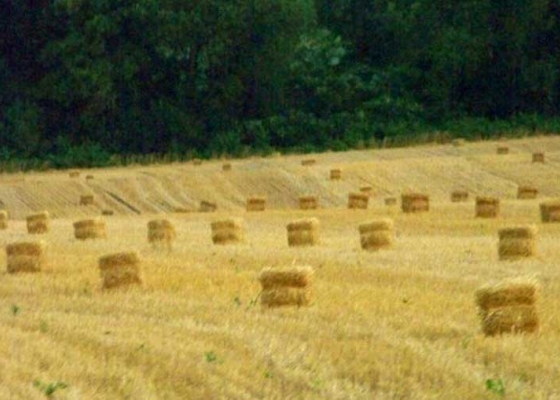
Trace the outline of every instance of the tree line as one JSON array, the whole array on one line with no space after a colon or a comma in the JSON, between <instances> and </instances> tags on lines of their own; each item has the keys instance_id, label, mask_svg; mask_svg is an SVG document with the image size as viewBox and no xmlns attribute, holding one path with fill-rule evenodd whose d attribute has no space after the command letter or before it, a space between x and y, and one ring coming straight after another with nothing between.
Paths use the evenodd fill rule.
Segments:
<instances>
[{"instance_id":1,"label":"tree line","mask_svg":"<svg viewBox=\"0 0 560 400\"><path fill-rule=\"evenodd\" d=\"M558 131L560 107L560 2L552 0L309 0L0 0L0 159L43 159L55 166L104 164L112 154L239 154L249 151L342 149L374 144L387 138L414 136L421 132L442 131L465 135L491 135L517 129Z\"/></svg>"}]
</instances>

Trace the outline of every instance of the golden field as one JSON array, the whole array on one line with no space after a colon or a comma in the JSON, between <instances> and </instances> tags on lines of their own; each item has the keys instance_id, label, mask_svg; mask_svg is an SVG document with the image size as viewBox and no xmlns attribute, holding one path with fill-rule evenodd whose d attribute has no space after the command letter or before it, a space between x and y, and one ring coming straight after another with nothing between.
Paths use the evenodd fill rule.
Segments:
<instances>
[{"instance_id":1,"label":"golden field","mask_svg":"<svg viewBox=\"0 0 560 400\"><path fill-rule=\"evenodd\" d=\"M232 171L222 171L222 161L81 171L80 177L70 178L67 171L0 176L0 205L11 213L8 229L0 232L2 247L18 240L46 240L48 265L38 274L7 274L5 252L0 253L0 399L43 399L50 384L57 399L560 399L560 224L540 224L539 202L560 197L560 138L542 138L383 150L232 160ZM541 286L537 305L541 326L538 335L483 336L473 294L483 284L518 275L536 278ZM264 267L307 265L314 267L314 301L309 308L261 309L258 274ZM143 285L125 290L102 290L97 258L121 251L137 251L141 258ZM536 258L509 262L497 260L498 228L536 223L538 229ZM397 237L392 248L375 252L361 251L357 225L381 217L393 218ZM293 249L287 246L286 225L296 219L309 217L320 219L320 245ZM211 242L210 222L228 217L244 218L246 243L219 247ZM171 251L153 248L147 241L147 221L164 216L175 225L177 238ZM414 190L431 195L429 213L404 215L398 206L386 207L383 198ZM73 221L100 215L102 209L112 209L115 215L105 216L107 239L80 241L74 239ZM477 194L501 198L501 216L496 219L474 219L474 198ZM27 235L25 216L48 209L52 218L49 234ZM347 195L369 185L373 192L368 210L346 210ZM263 212L245 212L245 200L252 196L266 196L268 208ZM516 200L518 185L533 185L540 191L536 200ZM318 195L320 210L298 210L298 196ZM450 194L453 189L468 189L470 196L467 203L450 203ZM217 202L217 213L196 212L201 200ZM531 153L546 151L546 164L531 164ZM79 206L81 194L95 194L95 205ZM329 180L329 171L340 167L342 180ZM510 155L496 155L496 146L508 144ZM317 164L302 167L301 160L314 157Z\"/></svg>"}]
</instances>

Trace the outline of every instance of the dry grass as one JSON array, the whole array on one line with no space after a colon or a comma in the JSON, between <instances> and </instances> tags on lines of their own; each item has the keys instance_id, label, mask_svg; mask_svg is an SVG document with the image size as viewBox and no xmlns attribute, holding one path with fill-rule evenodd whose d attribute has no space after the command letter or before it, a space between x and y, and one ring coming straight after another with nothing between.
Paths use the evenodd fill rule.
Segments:
<instances>
[{"instance_id":1,"label":"dry grass","mask_svg":"<svg viewBox=\"0 0 560 400\"><path fill-rule=\"evenodd\" d=\"M220 172L221 161L208 161L197 167L192 164L97 170L92 185L100 209L77 206L76 201L84 189L84 181L68 179L68 172L32 173L19 180L0 181L0 198L10 214L9 230L0 231L1 245L28 240L25 217L41 209L51 211L51 230L43 235L48 244L48 264L37 274L4 274L0 280L2 340L0 346L2 365L0 399L45 399L32 382L65 382L69 388L56 390L55 399L463 399L494 399L499 397L486 388L486 380L503 381L507 399L553 399L559 397L560 377L557 370L560 343L560 284L558 268L560 224L540 224L538 203L560 197L560 138L545 138L507 142L512 154L502 157L495 156L495 142L339 153L317 155L318 167L301 168L301 156L241 160L230 175ZM522 275L534 275L541 283L538 302L539 334L487 337L482 330L472 294L484 283ZM309 264L315 271L313 282L314 299L309 307L261 309L259 274L264 267L283 267ZM132 290L103 290L98 267L99 256L133 250L141 257L142 286ZM538 255L501 263L496 250L500 228L538 223ZM218 202L220 208L211 214L193 212L165 215L175 226L177 235L173 253L154 252L146 239L146 222L178 207L195 211L203 198ZM364 221L393 218L397 235L393 247L377 252L362 251L356 227ZM311 215L321 220L321 243L315 247L289 247L286 242L286 223ZM211 222L232 217L245 217L246 241L240 246L213 246L209 227ZM72 221L93 217L107 207L116 213L105 221L111 240L83 242L73 240ZM502 199L500 219L473 218L473 203L450 203L449 194L458 184L474 197L484 195ZM383 199L409 190L430 194L430 213L405 215L383 204ZM367 184L376 189L367 210L346 210L348 192ZM255 193L265 194L274 207L262 213L245 213L245 199ZM321 209L311 211L294 209L302 192L321 196ZM538 187L541 200L517 201L517 186L528 183ZM335 184L325 179L332 164L344 168L344 180ZM547 164L531 164L531 152L547 148ZM139 213L105 193L111 191ZM6 255L0 251L0 264L6 266Z\"/></svg>"}]
</instances>

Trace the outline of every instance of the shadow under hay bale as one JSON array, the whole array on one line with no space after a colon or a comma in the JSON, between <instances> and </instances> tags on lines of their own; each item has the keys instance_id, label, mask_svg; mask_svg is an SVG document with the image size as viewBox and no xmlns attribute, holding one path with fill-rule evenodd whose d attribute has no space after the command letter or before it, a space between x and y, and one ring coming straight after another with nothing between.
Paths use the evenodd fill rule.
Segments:
<instances>
[{"instance_id":1,"label":"shadow under hay bale","mask_svg":"<svg viewBox=\"0 0 560 400\"><path fill-rule=\"evenodd\" d=\"M9 219L8 212L5 210L0 210L0 230L6 230L8 227L8 223Z\"/></svg>"},{"instance_id":2,"label":"shadow under hay bale","mask_svg":"<svg viewBox=\"0 0 560 400\"><path fill-rule=\"evenodd\" d=\"M545 163L545 154L542 152L537 152L532 154L532 162L535 163Z\"/></svg>"},{"instance_id":3,"label":"shadow under hay bale","mask_svg":"<svg viewBox=\"0 0 560 400\"><path fill-rule=\"evenodd\" d=\"M382 219L369 222L359 225L360 242L362 249L370 251L375 251L383 248L387 248L393 245L395 236L394 229L394 225L392 219Z\"/></svg>"},{"instance_id":4,"label":"shadow under hay bale","mask_svg":"<svg viewBox=\"0 0 560 400\"><path fill-rule=\"evenodd\" d=\"M517 198L520 199L533 199L537 198L538 191L536 188L528 186L519 186L518 189Z\"/></svg>"},{"instance_id":5,"label":"shadow under hay bale","mask_svg":"<svg viewBox=\"0 0 560 400\"><path fill-rule=\"evenodd\" d=\"M302 210L313 210L318 209L318 200L317 196L303 196L299 197L299 208Z\"/></svg>"},{"instance_id":6,"label":"shadow under hay bale","mask_svg":"<svg viewBox=\"0 0 560 400\"><path fill-rule=\"evenodd\" d=\"M536 251L535 246L535 241L537 233L537 228L534 226L526 226L522 227L517 227L500 229L498 233L499 235L499 239L498 252L500 260L512 260L534 256Z\"/></svg>"},{"instance_id":7,"label":"shadow under hay bale","mask_svg":"<svg viewBox=\"0 0 560 400\"><path fill-rule=\"evenodd\" d=\"M288 244L290 247L305 246L313 246L319 244L319 228L320 224L318 218L308 218L304 219L300 219L287 224L287 234Z\"/></svg>"},{"instance_id":8,"label":"shadow under hay bale","mask_svg":"<svg viewBox=\"0 0 560 400\"><path fill-rule=\"evenodd\" d=\"M161 246L165 247L170 250L176 238L176 233L175 228L171 222L165 219L150 220L147 225L148 231L148 242L156 247Z\"/></svg>"},{"instance_id":9,"label":"shadow under hay bale","mask_svg":"<svg viewBox=\"0 0 560 400\"><path fill-rule=\"evenodd\" d=\"M386 206L396 206L397 204L397 198L393 197L389 197L384 199L384 202Z\"/></svg>"},{"instance_id":10,"label":"shadow under hay bale","mask_svg":"<svg viewBox=\"0 0 560 400\"><path fill-rule=\"evenodd\" d=\"M338 180L342 179L342 170L340 169L331 169L330 172L330 180Z\"/></svg>"},{"instance_id":11,"label":"shadow under hay bale","mask_svg":"<svg viewBox=\"0 0 560 400\"><path fill-rule=\"evenodd\" d=\"M225 171L230 171L232 170L232 166L231 163L224 163L222 166L222 170Z\"/></svg>"},{"instance_id":12,"label":"shadow under hay bale","mask_svg":"<svg viewBox=\"0 0 560 400\"><path fill-rule=\"evenodd\" d=\"M72 178L78 178L80 176L80 172L78 171L70 171L69 173L69 177Z\"/></svg>"},{"instance_id":13,"label":"shadow under hay bale","mask_svg":"<svg viewBox=\"0 0 560 400\"><path fill-rule=\"evenodd\" d=\"M105 222L99 219L86 219L88 220L83 220L73 223L74 230L74 234L75 238L79 240L96 239L104 239L107 237L106 233L106 229Z\"/></svg>"},{"instance_id":14,"label":"shadow under hay bale","mask_svg":"<svg viewBox=\"0 0 560 400\"><path fill-rule=\"evenodd\" d=\"M305 159L301 161L301 165L304 166L311 166L316 164L316 160L314 159Z\"/></svg>"},{"instance_id":15,"label":"shadow under hay bale","mask_svg":"<svg viewBox=\"0 0 560 400\"><path fill-rule=\"evenodd\" d=\"M497 218L500 213L500 200L496 198L488 197L476 197L475 206L475 217L482 218Z\"/></svg>"},{"instance_id":16,"label":"shadow under hay bale","mask_svg":"<svg viewBox=\"0 0 560 400\"><path fill-rule=\"evenodd\" d=\"M423 194L417 193L407 193L401 195L401 208L404 213L410 213L429 212L429 196Z\"/></svg>"},{"instance_id":17,"label":"shadow under hay bale","mask_svg":"<svg viewBox=\"0 0 560 400\"><path fill-rule=\"evenodd\" d=\"M49 214L46 210L45 212L43 212L27 216L26 219L27 229L29 234L43 234L48 232L50 227L50 218Z\"/></svg>"},{"instance_id":18,"label":"shadow under hay bale","mask_svg":"<svg viewBox=\"0 0 560 400\"><path fill-rule=\"evenodd\" d=\"M199 211L202 212L212 212L216 211L217 207L217 204L213 202L205 201L204 200L200 202L200 206Z\"/></svg>"},{"instance_id":19,"label":"shadow under hay bale","mask_svg":"<svg viewBox=\"0 0 560 400\"><path fill-rule=\"evenodd\" d=\"M451 202L457 203L458 202L464 202L468 201L469 195L468 191L464 190L453 190L451 194Z\"/></svg>"},{"instance_id":20,"label":"shadow under hay bale","mask_svg":"<svg viewBox=\"0 0 560 400\"><path fill-rule=\"evenodd\" d=\"M264 211L266 207L267 200L266 197L252 197L247 199L246 204L246 211L250 212L259 211Z\"/></svg>"},{"instance_id":21,"label":"shadow under hay bale","mask_svg":"<svg viewBox=\"0 0 560 400\"><path fill-rule=\"evenodd\" d=\"M541 220L544 223L551 223L560 222L560 200L554 200L550 201L544 202L539 205L540 210Z\"/></svg>"},{"instance_id":22,"label":"shadow under hay bale","mask_svg":"<svg viewBox=\"0 0 560 400\"><path fill-rule=\"evenodd\" d=\"M367 209L368 207L369 197L367 194L359 193L349 193L348 198L348 209Z\"/></svg>"},{"instance_id":23,"label":"shadow under hay bale","mask_svg":"<svg viewBox=\"0 0 560 400\"><path fill-rule=\"evenodd\" d=\"M297 306L295 307L308 306L312 300L312 283L314 272L311 267L290 267L288 268L267 268L262 271L259 278L262 287L262 291L260 297L262 306L271 308L285 306Z\"/></svg>"},{"instance_id":24,"label":"shadow under hay bale","mask_svg":"<svg viewBox=\"0 0 560 400\"><path fill-rule=\"evenodd\" d=\"M212 241L215 244L224 245L241 243L245 241L245 232L243 220L238 218L230 218L230 219L215 221L211 223Z\"/></svg>"},{"instance_id":25,"label":"shadow under hay bale","mask_svg":"<svg viewBox=\"0 0 560 400\"><path fill-rule=\"evenodd\" d=\"M102 280L102 287L105 289L112 289L120 287L125 287L131 285L138 285L142 283L140 275L140 260L138 254L135 252L129 252L125 253L118 253L100 257L98 262L100 273Z\"/></svg>"},{"instance_id":26,"label":"shadow under hay bale","mask_svg":"<svg viewBox=\"0 0 560 400\"><path fill-rule=\"evenodd\" d=\"M498 146L496 152L498 153L496 154L502 155L509 154L509 148L506 146Z\"/></svg>"},{"instance_id":27,"label":"shadow under hay bale","mask_svg":"<svg viewBox=\"0 0 560 400\"><path fill-rule=\"evenodd\" d=\"M479 308L479 315L481 319L482 330L486 336L493 336L508 333L531 333L537 331L539 327L539 320L534 304L536 300L538 286L536 282L532 280L513 279L507 280L495 285L487 285L480 288L476 291L475 296L476 302Z\"/></svg>"},{"instance_id":28,"label":"shadow under hay bale","mask_svg":"<svg viewBox=\"0 0 560 400\"><path fill-rule=\"evenodd\" d=\"M40 271L44 265L46 257L45 254L46 244L43 240L36 242L18 242L6 245L7 267L7 272L10 273L31 272L31 273Z\"/></svg>"},{"instance_id":29,"label":"shadow under hay bale","mask_svg":"<svg viewBox=\"0 0 560 400\"><path fill-rule=\"evenodd\" d=\"M81 195L79 205L82 206L87 206L94 205L94 195L92 194L89 194L85 195Z\"/></svg>"}]
</instances>

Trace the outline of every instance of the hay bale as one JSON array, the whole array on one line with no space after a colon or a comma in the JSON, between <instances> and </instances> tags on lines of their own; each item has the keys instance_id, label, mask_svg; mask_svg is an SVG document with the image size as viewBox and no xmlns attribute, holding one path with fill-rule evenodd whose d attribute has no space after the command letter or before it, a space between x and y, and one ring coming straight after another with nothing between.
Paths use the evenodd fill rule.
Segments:
<instances>
[{"instance_id":1,"label":"hay bale","mask_svg":"<svg viewBox=\"0 0 560 400\"><path fill-rule=\"evenodd\" d=\"M303 196L299 197L299 208L303 210L313 210L318 208L318 200L317 196Z\"/></svg>"},{"instance_id":2,"label":"hay bale","mask_svg":"<svg viewBox=\"0 0 560 400\"><path fill-rule=\"evenodd\" d=\"M425 212L429 211L429 196L423 194L417 193L406 193L401 195L401 208L404 213L412 213Z\"/></svg>"},{"instance_id":3,"label":"hay bale","mask_svg":"<svg viewBox=\"0 0 560 400\"><path fill-rule=\"evenodd\" d=\"M171 222L165 219L158 219L149 221L147 225L148 231L148 242L155 246L164 246L171 250L172 245L176 238L176 232L174 227Z\"/></svg>"},{"instance_id":4,"label":"hay bale","mask_svg":"<svg viewBox=\"0 0 560 400\"><path fill-rule=\"evenodd\" d=\"M468 191L464 190L453 190L451 194L451 202L466 202L468 199L469 195Z\"/></svg>"},{"instance_id":5,"label":"hay bale","mask_svg":"<svg viewBox=\"0 0 560 400\"><path fill-rule=\"evenodd\" d=\"M529 186L519 186L518 189L517 198L520 199L534 199L537 197L538 191L536 188Z\"/></svg>"},{"instance_id":6,"label":"hay bale","mask_svg":"<svg viewBox=\"0 0 560 400\"><path fill-rule=\"evenodd\" d=\"M7 267L7 273L32 272L39 272L42 268L45 262L45 256L46 244L43 240L36 242L18 242L6 245Z\"/></svg>"},{"instance_id":7,"label":"hay bale","mask_svg":"<svg viewBox=\"0 0 560 400\"><path fill-rule=\"evenodd\" d=\"M247 199L246 204L246 211L250 212L255 211L264 211L266 207L267 200L266 197L252 197Z\"/></svg>"},{"instance_id":8,"label":"hay bale","mask_svg":"<svg viewBox=\"0 0 560 400\"><path fill-rule=\"evenodd\" d=\"M79 205L81 206L85 206L94 205L94 195L92 194L88 194L84 195L81 195Z\"/></svg>"},{"instance_id":9,"label":"hay bale","mask_svg":"<svg viewBox=\"0 0 560 400\"><path fill-rule=\"evenodd\" d=\"M508 154L509 152L509 148L506 146L501 146L497 147L497 154L502 155Z\"/></svg>"},{"instance_id":10,"label":"hay bale","mask_svg":"<svg viewBox=\"0 0 560 400\"><path fill-rule=\"evenodd\" d=\"M8 228L8 222L9 218L8 213L6 210L0 210L0 230L4 230Z\"/></svg>"},{"instance_id":11,"label":"hay bale","mask_svg":"<svg viewBox=\"0 0 560 400\"><path fill-rule=\"evenodd\" d=\"M203 201L200 202L200 209L199 207L200 212L212 212L216 211L217 207L217 205L216 203L203 200Z\"/></svg>"},{"instance_id":12,"label":"hay bale","mask_svg":"<svg viewBox=\"0 0 560 400\"><path fill-rule=\"evenodd\" d=\"M74 230L74 234L75 238L79 240L96 239L104 239L107 237L106 233L105 222L99 219L89 219L78 221L73 223Z\"/></svg>"},{"instance_id":13,"label":"hay bale","mask_svg":"<svg viewBox=\"0 0 560 400\"><path fill-rule=\"evenodd\" d=\"M69 173L69 177L72 178L78 178L80 176L80 172L78 171L70 171Z\"/></svg>"},{"instance_id":14,"label":"hay bale","mask_svg":"<svg viewBox=\"0 0 560 400\"><path fill-rule=\"evenodd\" d=\"M384 202L386 206L393 206L397 205L397 199L394 197L389 197L384 199Z\"/></svg>"},{"instance_id":15,"label":"hay bale","mask_svg":"<svg viewBox=\"0 0 560 400\"><path fill-rule=\"evenodd\" d=\"M371 197L373 194L373 188L370 186L362 186L364 187L360 187L360 193L362 193L366 195Z\"/></svg>"},{"instance_id":16,"label":"hay bale","mask_svg":"<svg viewBox=\"0 0 560 400\"><path fill-rule=\"evenodd\" d=\"M101 213L104 216L110 216L114 215L114 211L110 209L103 209Z\"/></svg>"},{"instance_id":17,"label":"hay bale","mask_svg":"<svg viewBox=\"0 0 560 400\"><path fill-rule=\"evenodd\" d=\"M311 166L316 164L316 160L314 159L305 159L301 161L301 165L304 166Z\"/></svg>"},{"instance_id":18,"label":"hay bale","mask_svg":"<svg viewBox=\"0 0 560 400\"><path fill-rule=\"evenodd\" d=\"M521 227L505 228L499 230L499 240L498 251L500 260L509 260L521 258L530 257L535 254L535 240L537 232L537 228L534 226L525 226Z\"/></svg>"},{"instance_id":19,"label":"hay bale","mask_svg":"<svg viewBox=\"0 0 560 400\"><path fill-rule=\"evenodd\" d=\"M127 252L125 253L117 253L100 257L98 263L102 280L102 287L105 289L111 289L125 286L142 284L142 281L140 275L140 260L138 254L135 252Z\"/></svg>"},{"instance_id":20,"label":"hay bale","mask_svg":"<svg viewBox=\"0 0 560 400\"><path fill-rule=\"evenodd\" d=\"M349 193L348 198L348 208L351 209L367 209L368 207L369 196L367 194L359 193Z\"/></svg>"},{"instance_id":21,"label":"hay bale","mask_svg":"<svg viewBox=\"0 0 560 400\"><path fill-rule=\"evenodd\" d=\"M262 271L259 277L259 280L262 286L261 299L261 306L266 307L295 306L308 306L312 300L312 283L314 272L311 267L290 267L288 268L267 268Z\"/></svg>"},{"instance_id":22,"label":"hay bale","mask_svg":"<svg viewBox=\"0 0 560 400\"><path fill-rule=\"evenodd\" d=\"M476 291L475 296L476 302L479 308L479 312L483 332L489 336L507 333L531 333L537 331L539 326L539 320L534 304L536 300L538 287L537 283L533 280L513 279L501 282L495 285L487 285L480 288Z\"/></svg>"},{"instance_id":23,"label":"hay bale","mask_svg":"<svg viewBox=\"0 0 560 400\"><path fill-rule=\"evenodd\" d=\"M92 175L87 175L86 178L86 180L93 180L94 178L94 176Z\"/></svg>"},{"instance_id":24,"label":"hay bale","mask_svg":"<svg viewBox=\"0 0 560 400\"><path fill-rule=\"evenodd\" d=\"M362 249L366 250L373 251L392 246L395 237L393 220L389 219L380 219L359 225L360 241Z\"/></svg>"},{"instance_id":25,"label":"hay bale","mask_svg":"<svg viewBox=\"0 0 560 400\"><path fill-rule=\"evenodd\" d=\"M457 147L461 147L466 144L466 140L462 138L455 138L457 139L453 139L452 142L453 146Z\"/></svg>"},{"instance_id":26,"label":"hay bale","mask_svg":"<svg viewBox=\"0 0 560 400\"><path fill-rule=\"evenodd\" d=\"M539 205L541 217L541 221L544 223L560 222L560 200L554 200L552 201L544 202Z\"/></svg>"},{"instance_id":27,"label":"hay bale","mask_svg":"<svg viewBox=\"0 0 560 400\"><path fill-rule=\"evenodd\" d=\"M545 154L542 152L537 152L532 154L532 163L545 163Z\"/></svg>"},{"instance_id":28,"label":"hay bale","mask_svg":"<svg viewBox=\"0 0 560 400\"><path fill-rule=\"evenodd\" d=\"M290 247L299 246L313 246L319 243L319 220L315 218L308 218L304 219L300 219L292 222L287 225L287 232L288 244Z\"/></svg>"},{"instance_id":29,"label":"hay bale","mask_svg":"<svg viewBox=\"0 0 560 400\"><path fill-rule=\"evenodd\" d=\"M500 200L496 198L488 197L476 197L475 208L475 216L481 218L498 218L500 211Z\"/></svg>"},{"instance_id":30,"label":"hay bale","mask_svg":"<svg viewBox=\"0 0 560 400\"><path fill-rule=\"evenodd\" d=\"M193 165L198 166L202 164L202 160L197 158L196 158L191 161L193 161Z\"/></svg>"},{"instance_id":31,"label":"hay bale","mask_svg":"<svg viewBox=\"0 0 560 400\"><path fill-rule=\"evenodd\" d=\"M342 170L338 168L336 169L331 169L330 172L330 180L338 180L342 179Z\"/></svg>"},{"instance_id":32,"label":"hay bale","mask_svg":"<svg viewBox=\"0 0 560 400\"><path fill-rule=\"evenodd\" d=\"M222 170L225 171L230 171L232 170L232 166L231 163L224 163L222 166Z\"/></svg>"},{"instance_id":33,"label":"hay bale","mask_svg":"<svg viewBox=\"0 0 560 400\"><path fill-rule=\"evenodd\" d=\"M45 212L43 212L27 216L26 219L27 229L29 234L43 234L48 232L50 227L50 218L49 214L46 210Z\"/></svg>"},{"instance_id":34,"label":"hay bale","mask_svg":"<svg viewBox=\"0 0 560 400\"><path fill-rule=\"evenodd\" d=\"M213 243L223 245L240 243L244 242L245 238L245 232L243 222L243 220L238 218L230 218L230 219L215 221L211 223L212 239Z\"/></svg>"}]
</instances>

